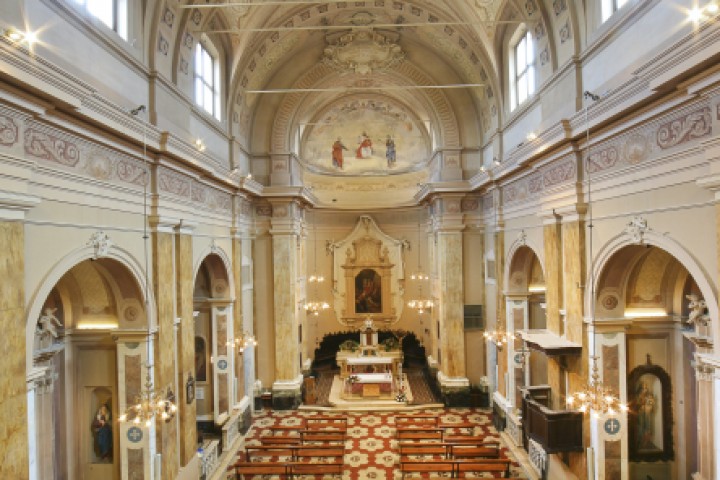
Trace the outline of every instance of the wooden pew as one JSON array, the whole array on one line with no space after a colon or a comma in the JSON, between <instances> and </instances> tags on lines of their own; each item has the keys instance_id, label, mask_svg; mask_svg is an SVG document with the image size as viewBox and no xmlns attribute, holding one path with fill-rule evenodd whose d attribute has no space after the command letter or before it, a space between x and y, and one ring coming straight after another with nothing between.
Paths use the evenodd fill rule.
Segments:
<instances>
[{"instance_id":1,"label":"wooden pew","mask_svg":"<svg viewBox=\"0 0 720 480\"><path fill-rule=\"evenodd\" d=\"M410 457L426 456L431 457L440 457L444 459L448 458L448 444L442 443L400 442L398 446L401 462L406 460L410 461L414 460Z\"/></svg>"},{"instance_id":2,"label":"wooden pew","mask_svg":"<svg viewBox=\"0 0 720 480\"><path fill-rule=\"evenodd\" d=\"M439 416L434 414L417 414L413 415L398 415L394 416L396 427L426 426L431 425L435 427L439 427Z\"/></svg>"},{"instance_id":3,"label":"wooden pew","mask_svg":"<svg viewBox=\"0 0 720 480\"><path fill-rule=\"evenodd\" d=\"M396 438L399 440L434 440L443 441L444 435L444 429L433 427L396 427Z\"/></svg>"},{"instance_id":4,"label":"wooden pew","mask_svg":"<svg viewBox=\"0 0 720 480\"><path fill-rule=\"evenodd\" d=\"M426 460L422 461L401 461L399 465L400 466L401 478L404 479L406 474L419 474L425 478L435 478L453 476L455 471L455 464L446 460Z\"/></svg>"},{"instance_id":5,"label":"wooden pew","mask_svg":"<svg viewBox=\"0 0 720 480\"><path fill-rule=\"evenodd\" d=\"M284 460L279 460L285 462L309 460L316 458L331 459L343 461L345 453L345 446L331 445L262 445L260 446L249 446L245 447L245 455L248 462L257 461L258 458L288 457Z\"/></svg>"},{"instance_id":6,"label":"wooden pew","mask_svg":"<svg viewBox=\"0 0 720 480\"><path fill-rule=\"evenodd\" d=\"M313 459L322 459L332 464L339 462L343 463L346 452L344 445L300 445L294 448L294 460L300 462L307 461Z\"/></svg>"},{"instance_id":7,"label":"wooden pew","mask_svg":"<svg viewBox=\"0 0 720 480\"><path fill-rule=\"evenodd\" d=\"M290 479L292 475L291 469L289 464L280 462L237 462L233 465L235 472L235 476L236 480L244 480L249 478L269 476L277 476L282 479Z\"/></svg>"},{"instance_id":8,"label":"wooden pew","mask_svg":"<svg viewBox=\"0 0 720 480\"><path fill-rule=\"evenodd\" d=\"M261 436L259 439L262 445L296 445L301 443L301 436Z\"/></svg>"},{"instance_id":9,"label":"wooden pew","mask_svg":"<svg viewBox=\"0 0 720 480\"><path fill-rule=\"evenodd\" d=\"M286 457L284 461L293 461L295 458L295 451L296 446L288 445L263 445L259 446L246 446L245 451L247 462L255 462L259 458L265 458Z\"/></svg>"},{"instance_id":10,"label":"wooden pew","mask_svg":"<svg viewBox=\"0 0 720 480\"><path fill-rule=\"evenodd\" d=\"M501 474L503 478L509 478L511 461L507 459L483 459L479 460L452 460L455 465L455 469L454 478L465 478L468 473L476 474L477 473L497 473Z\"/></svg>"},{"instance_id":11,"label":"wooden pew","mask_svg":"<svg viewBox=\"0 0 720 480\"><path fill-rule=\"evenodd\" d=\"M338 430L322 430L306 429L299 431L301 442L303 444L310 442L335 443L340 443L344 444L346 440L346 432Z\"/></svg>"},{"instance_id":12,"label":"wooden pew","mask_svg":"<svg viewBox=\"0 0 720 480\"><path fill-rule=\"evenodd\" d=\"M319 415L308 417L305 418L305 429L330 429L347 430L348 422L348 416Z\"/></svg>"},{"instance_id":13,"label":"wooden pew","mask_svg":"<svg viewBox=\"0 0 720 480\"><path fill-rule=\"evenodd\" d=\"M344 461L335 462L327 463L306 463L296 462L290 464L290 471L293 476L318 476L323 477L327 475L342 477L344 466Z\"/></svg>"},{"instance_id":14,"label":"wooden pew","mask_svg":"<svg viewBox=\"0 0 720 480\"><path fill-rule=\"evenodd\" d=\"M485 458L499 458L500 455L499 442L483 442L485 443L471 444L448 444L448 458L455 459L459 459L466 458L470 459Z\"/></svg>"}]
</instances>

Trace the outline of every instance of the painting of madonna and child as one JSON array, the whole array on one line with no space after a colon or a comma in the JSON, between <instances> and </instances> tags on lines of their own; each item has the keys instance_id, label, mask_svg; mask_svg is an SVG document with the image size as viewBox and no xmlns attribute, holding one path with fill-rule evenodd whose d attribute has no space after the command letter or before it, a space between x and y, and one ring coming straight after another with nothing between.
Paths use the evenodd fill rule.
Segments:
<instances>
[{"instance_id":1,"label":"painting of madonna and child","mask_svg":"<svg viewBox=\"0 0 720 480\"><path fill-rule=\"evenodd\" d=\"M430 144L428 135L424 125L398 107L384 102L368 100L353 100L326 111L321 118L307 126L303 133L301 151L302 160L316 173L326 173L352 175L366 175L411 172L423 167L429 156Z\"/></svg>"}]
</instances>

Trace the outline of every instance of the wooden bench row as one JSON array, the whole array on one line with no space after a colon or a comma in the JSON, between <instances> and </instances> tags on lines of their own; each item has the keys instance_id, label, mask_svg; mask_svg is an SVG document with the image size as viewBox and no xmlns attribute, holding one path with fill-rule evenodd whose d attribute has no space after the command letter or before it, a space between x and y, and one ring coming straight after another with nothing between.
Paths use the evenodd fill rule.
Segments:
<instances>
[{"instance_id":1,"label":"wooden bench row","mask_svg":"<svg viewBox=\"0 0 720 480\"><path fill-rule=\"evenodd\" d=\"M432 414L417 414L413 415L398 415L394 416L396 427L405 429L414 428L420 428L429 426L431 427L449 429L466 429L471 430L478 426L477 424L468 422L448 423L441 423L440 416Z\"/></svg>"},{"instance_id":2,"label":"wooden bench row","mask_svg":"<svg viewBox=\"0 0 720 480\"><path fill-rule=\"evenodd\" d=\"M265 445L288 445L323 442L324 443L340 443L344 444L347 436L346 431L338 430L325 430L303 429L297 431L298 435L280 435L260 436L261 443Z\"/></svg>"},{"instance_id":3,"label":"wooden bench row","mask_svg":"<svg viewBox=\"0 0 720 480\"><path fill-rule=\"evenodd\" d=\"M327 461L344 461L345 447L332 445L263 445L261 446L249 446L245 447L246 457L248 462L256 461L258 458L279 457L285 457L292 461L298 462L311 459L321 458Z\"/></svg>"},{"instance_id":4,"label":"wooden bench row","mask_svg":"<svg viewBox=\"0 0 720 480\"><path fill-rule=\"evenodd\" d=\"M475 475L482 473L500 474L504 478L509 478L510 472L510 460L504 459L484 459L482 460L436 460L414 461L400 461L400 469L402 478L409 474L412 475L419 474L425 479L448 478L465 478L469 474Z\"/></svg>"},{"instance_id":5,"label":"wooden bench row","mask_svg":"<svg viewBox=\"0 0 720 480\"><path fill-rule=\"evenodd\" d=\"M408 460L410 456L438 456L447 459L474 458L499 458L500 455L499 442L480 442L473 444L462 444L442 442L432 443L404 443L402 442L398 444L401 461Z\"/></svg>"},{"instance_id":6,"label":"wooden bench row","mask_svg":"<svg viewBox=\"0 0 720 480\"><path fill-rule=\"evenodd\" d=\"M304 476L323 477L328 475L342 477L344 466L344 462L322 463L282 462L236 462L233 466L236 480L243 480L257 477L276 476L282 479L291 479L295 476Z\"/></svg>"}]
</instances>

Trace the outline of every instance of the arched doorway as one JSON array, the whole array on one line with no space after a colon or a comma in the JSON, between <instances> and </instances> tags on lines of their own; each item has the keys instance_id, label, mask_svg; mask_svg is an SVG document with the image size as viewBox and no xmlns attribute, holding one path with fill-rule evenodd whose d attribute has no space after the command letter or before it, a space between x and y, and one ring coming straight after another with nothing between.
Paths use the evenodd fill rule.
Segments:
<instances>
[{"instance_id":1,"label":"arched doorway","mask_svg":"<svg viewBox=\"0 0 720 480\"><path fill-rule=\"evenodd\" d=\"M702 277L697 279L690 272L694 265L685 265L679 258L660 246L645 244L625 244L605 255L596 280L594 335L593 341L603 381L618 392L629 407L628 415L621 419L616 430L602 432L599 447L603 464L596 466L609 479L622 473L630 478L689 478L698 471L703 448L698 434L699 396L694 365L698 351L694 328L687 323L690 312L688 296L703 299Z\"/></svg>"},{"instance_id":2,"label":"arched doorway","mask_svg":"<svg viewBox=\"0 0 720 480\"><path fill-rule=\"evenodd\" d=\"M28 322L35 329L30 337L32 357L29 376L35 380L35 388L29 398L29 414L32 427L30 442L35 446L32 478L52 479L71 478L100 479L117 479L122 477L121 469L127 455L117 419L124 405L133 401L141 382L142 356L119 354L120 338L130 335L137 351L146 335L147 325L143 295L137 278L126 264L113 258L81 258L66 271L51 272L50 278L57 278L41 288L30 311Z\"/></svg>"}]
</instances>

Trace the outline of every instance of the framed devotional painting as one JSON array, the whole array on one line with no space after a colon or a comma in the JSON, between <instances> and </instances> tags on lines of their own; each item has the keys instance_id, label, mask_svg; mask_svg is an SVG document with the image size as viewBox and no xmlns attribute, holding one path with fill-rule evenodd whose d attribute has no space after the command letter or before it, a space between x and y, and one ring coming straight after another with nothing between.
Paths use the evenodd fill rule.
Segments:
<instances>
[{"instance_id":1,"label":"framed devotional painting","mask_svg":"<svg viewBox=\"0 0 720 480\"><path fill-rule=\"evenodd\" d=\"M652 364L648 353L646 364L634 368L629 374L627 388L629 403L628 419L629 433L629 456L631 462L669 461L673 459L671 389L670 377L662 367Z\"/></svg>"}]
</instances>

